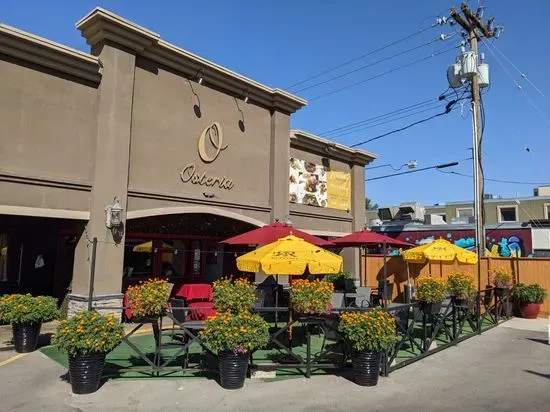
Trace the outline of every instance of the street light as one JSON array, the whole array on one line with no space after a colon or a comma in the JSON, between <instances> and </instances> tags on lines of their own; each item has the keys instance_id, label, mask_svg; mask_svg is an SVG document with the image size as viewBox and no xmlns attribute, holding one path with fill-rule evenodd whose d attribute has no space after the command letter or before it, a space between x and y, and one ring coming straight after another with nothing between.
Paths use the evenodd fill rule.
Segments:
<instances>
[{"instance_id":1,"label":"street light","mask_svg":"<svg viewBox=\"0 0 550 412\"><path fill-rule=\"evenodd\" d=\"M422 171L433 169L442 169L459 165L459 162L450 162L452 163L441 164L427 167L398 173L390 174L391 175L378 176L373 178L367 179L364 180L366 181L370 181L382 179L401 175L419 172Z\"/></svg>"},{"instance_id":2,"label":"street light","mask_svg":"<svg viewBox=\"0 0 550 412\"><path fill-rule=\"evenodd\" d=\"M393 167L390 163L372 167L367 167L366 170L376 169L379 168L386 167L390 167L394 170L396 171L400 171L403 167L407 166L410 169L415 169L419 163L415 160L409 160L408 162L404 164L397 168Z\"/></svg>"}]
</instances>

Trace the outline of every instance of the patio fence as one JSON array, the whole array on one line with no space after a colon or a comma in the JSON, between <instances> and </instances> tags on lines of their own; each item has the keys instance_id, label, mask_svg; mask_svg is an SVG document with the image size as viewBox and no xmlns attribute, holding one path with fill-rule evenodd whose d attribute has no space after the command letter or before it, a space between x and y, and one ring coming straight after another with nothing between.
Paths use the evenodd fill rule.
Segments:
<instances>
[{"instance_id":1,"label":"patio fence","mask_svg":"<svg viewBox=\"0 0 550 412\"><path fill-rule=\"evenodd\" d=\"M498 267L503 267L512 274L514 283L537 283L547 290L550 297L550 259L542 258L486 258L481 258L481 288L484 289L489 284L491 271ZM461 264L456 262L452 264L439 263L409 264L409 278L414 279L421 275L430 274L445 278L454 271L465 271L473 274L475 283L477 284L477 265ZM389 282L394 284L393 291L393 297L395 301L405 302L405 286L407 282L407 263L400 257L387 257L387 272ZM378 284L378 280L383 279L383 255L364 255L362 261L362 268L363 284L372 287ZM541 314L550 315L550 299L546 299L541 308Z\"/></svg>"},{"instance_id":2,"label":"patio fence","mask_svg":"<svg viewBox=\"0 0 550 412\"><path fill-rule=\"evenodd\" d=\"M381 374L386 376L394 370L408 365L479 334L496 326L511 316L511 307L508 296L497 296L491 291L482 290L471 302L461 302L448 299L430 312L423 310L421 303L401 304L392 304L383 309L396 318L397 343L388 353L384 354L380 367ZM366 312L372 308L333 308L333 314L324 316L289 316L289 307L261 307L253 309L270 323L270 340L267 348L253 352L250 358L250 370L276 371L288 374L289 369L309 378L313 374L351 367L352 352L338 331L339 314L349 311ZM204 327L203 321L179 321L178 311L190 312L198 308L171 307L166 311L163 325L163 317L139 321L131 332L124 337L122 345L131 348L133 355L132 365L111 371L117 375L126 372L138 372L146 376L172 376L176 373L217 373L208 360L217 358L201 340L200 332ZM134 333L147 324L152 325L154 332L144 347L134 339ZM98 307L97 309L124 309L121 307Z\"/></svg>"}]
</instances>

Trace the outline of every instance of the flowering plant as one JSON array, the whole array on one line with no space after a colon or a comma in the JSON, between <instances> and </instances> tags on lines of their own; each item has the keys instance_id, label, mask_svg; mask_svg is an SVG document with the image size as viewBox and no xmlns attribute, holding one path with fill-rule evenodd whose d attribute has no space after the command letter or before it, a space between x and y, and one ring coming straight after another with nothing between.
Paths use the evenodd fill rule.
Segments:
<instances>
[{"instance_id":1,"label":"flowering plant","mask_svg":"<svg viewBox=\"0 0 550 412\"><path fill-rule=\"evenodd\" d=\"M331 282L315 280L311 282L307 280L295 280L290 287L290 295L292 306L297 312L305 314L318 314L329 313L332 307L331 302L331 294L335 288Z\"/></svg>"},{"instance_id":2,"label":"flowering plant","mask_svg":"<svg viewBox=\"0 0 550 412\"><path fill-rule=\"evenodd\" d=\"M242 354L265 346L269 340L269 325L261 316L247 312L242 312L237 314L233 314L229 312L220 312L209 318L205 323L205 328L199 334L204 343L214 352L231 351L237 354Z\"/></svg>"},{"instance_id":3,"label":"flowering plant","mask_svg":"<svg viewBox=\"0 0 550 412\"><path fill-rule=\"evenodd\" d=\"M0 320L14 324L38 324L51 321L60 317L60 312L57 306L57 299L47 296L40 296L34 297L29 294L13 294L11 295L4 295L0 300Z\"/></svg>"},{"instance_id":4,"label":"flowering plant","mask_svg":"<svg viewBox=\"0 0 550 412\"><path fill-rule=\"evenodd\" d=\"M374 309L370 311L362 313L352 312L346 312L341 315L338 329L351 344L354 351L371 351L376 352L387 351L391 349L397 340L395 319L387 312L378 309Z\"/></svg>"},{"instance_id":5,"label":"flowering plant","mask_svg":"<svg viewBox=\"0 0 550 412\"><path fill-rule=\"evenodd\" d=\"M213 301L216 308L221 311L228 311L238 313L244 311L249 311L252 307L256 298L255 295L255 287L245 279L237 279L232 281L231 277L217 280L213 284Z\"/></svg>"},{"instance_id":6,"label":"flowering plant","mask_svg":"<svg viewBox=\"0 0 550 412\"><path fill-rule=\"evenodd\" d=\"M66 350L70 355L94 353L107 353L116 347L122 340L124 329L113 314L101 315L94 311L83 311L66 320L64 320L58 325L56 333L52 338L52 342L60 349Z\"/></svg>"},{"instance_id":7,"label":"flowering plant","mask_svg":"<svg viewBox=\"0 0 550 412\"><path fill-rule=\"evenodd\" d=\"M495 287L500 288L509 288L512 282L512 277L507 271L504 267L498 267L493 270L493 283Z\"/></svg>"},{"instance_id":8,"label":"flowering plant","mask_svg":"<svg viewBox=\"0 0 550 412\"><path fill-rule=\"evenodd\" d=\"M447 287L446 283L443 279L439 278L432 277L431 275L423 275L418 278L417 283L417 288L416 292L417 298L421 301L428 303L438 303L444 300Z\"/></svg>"},{"instance_id":9,"label":"flowering plant","mask_svg":"<svg viewBox=\"0 0 550 412\"><path fill-rule=\"evenodd\" d=\"M474 286L473 279L472 275L466 272L457 272L450 274L447 280L448 291L452 294L461 299L469 298L475 294L476 290Z\"/></svg>"},{"instance_id":10,"label":"flowering plant","mask_svg":"<svg viewBox=\"0 0 550 412\"><path fill-rule=\"evenodd\" d=\"M170 292L168 282L156 278L144 282L140 282L138 285L128 287L127 293L128 301L135 317L148 316L156 316L161 314L164 307L166 307Z\"/></svg>"}]
</instances>

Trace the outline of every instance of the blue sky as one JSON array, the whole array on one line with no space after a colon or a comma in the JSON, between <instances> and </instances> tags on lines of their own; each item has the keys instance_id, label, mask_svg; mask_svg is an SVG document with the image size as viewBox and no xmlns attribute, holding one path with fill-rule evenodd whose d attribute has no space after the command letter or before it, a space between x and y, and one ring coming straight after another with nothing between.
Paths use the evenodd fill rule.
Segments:
<instances>
[{"instance_id":1,"label":"blue sky","mask_svg":"<svg viewBox=\"0 0 550 412\"><path fill-rule=\"evenodd\" d=\"M284 88L430 25L438 15L445 15L456 1L428 0L418 2L402 1L256 1L252 0L166 1L31 1L3 2L0 17L2 22L84 51L90 50L73 24L98 4L158 33L166 40L270 86ZM522 94L491 53L484 49L490 68L491 88L484 97L486 120L483 152L486 177L504 180L550 183L550 120L545 121ZM436 97L447 88L446 71L457 53L452 51L341 92L310 101L309 105L293 116L292 127L320 133ZM550 2L543 0L524 2L485 0L486 17L494 15L506 30L494 44L540 89L544 96L520 77L519 73L500 56L502 61L546 119L550 119L549 53L550 35ZM380 156L373 166L389 163L397 167L412 159L422 167L464 159L470 156L471 138L471 118L468 114L469 104L464 105L463 119L459 110L399 133L378 140L361 147ZM472 179L431 170L367 183L367 195L380 204L394 204L404 201L418 201L425 204L473 198ZM443 43L435 43L329 83L296 94L309 99L420 59L445 46L456 45L459 40L456 36ZM404 42L356 62L317 80L323 80L428 42L443 33L453 33L453 29L446 25L425 31ZM341 137L336 141L353 144L439 112L435 110ZM507 197L530 196L535 185L486 182L486 192ZM452 170L471 175L471 161L464 161ZM391 168L379 168L366 173L370 177L392 173ZM471 7L477 7L478 1L470 0Z\"/></svg>"}]
</instances>

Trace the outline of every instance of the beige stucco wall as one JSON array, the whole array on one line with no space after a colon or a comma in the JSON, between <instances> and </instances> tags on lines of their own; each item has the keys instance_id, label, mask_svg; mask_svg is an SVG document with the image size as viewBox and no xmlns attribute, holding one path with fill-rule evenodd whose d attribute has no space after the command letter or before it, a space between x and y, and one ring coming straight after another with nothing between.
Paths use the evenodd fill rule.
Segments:
<instances>
[{"instance_id":1,"label":"beige stucco wall","mask_svg":"<svg viewBox=\"0 0 550 412\"><path fill-rule=\"evenodd\" d=\"M0 133L0 174L6 172L24 177L37 177L47 179L69 179L90 184L94 157L97 116L97 88L62 77L9 58L0 58L0 106L1 110Z\"/></svg>"},{"instance_id":2,"label":"beige stucco wall","mask_svg":"<svg viewBox=\"0 0 550 412\"><path fill-rule=\"evenodd\" d=\"M266 110L194 82L190 83L186 78L142 58L137 61L133 106L130 158L129 190L205 201L222 202L264 207L269 207L270 169L270 113ZM219 122L223 133L223 143L227 148L221 151L212 163L204 163L199 156L197 145L202 131L213 122ZM196 167L196 171L210 176L225 177L233 181L234 186L231 190L182 182L180 175L182 168L192 162ZM207 139L206 143L208 154L214 153L212 146ZM194 106L200 104L200 117L198 117ZM215 195L209 198L203 196L205 192ZM244 122L244 132L239 126L239 121Z\"/></svg>"}]
</instances>

